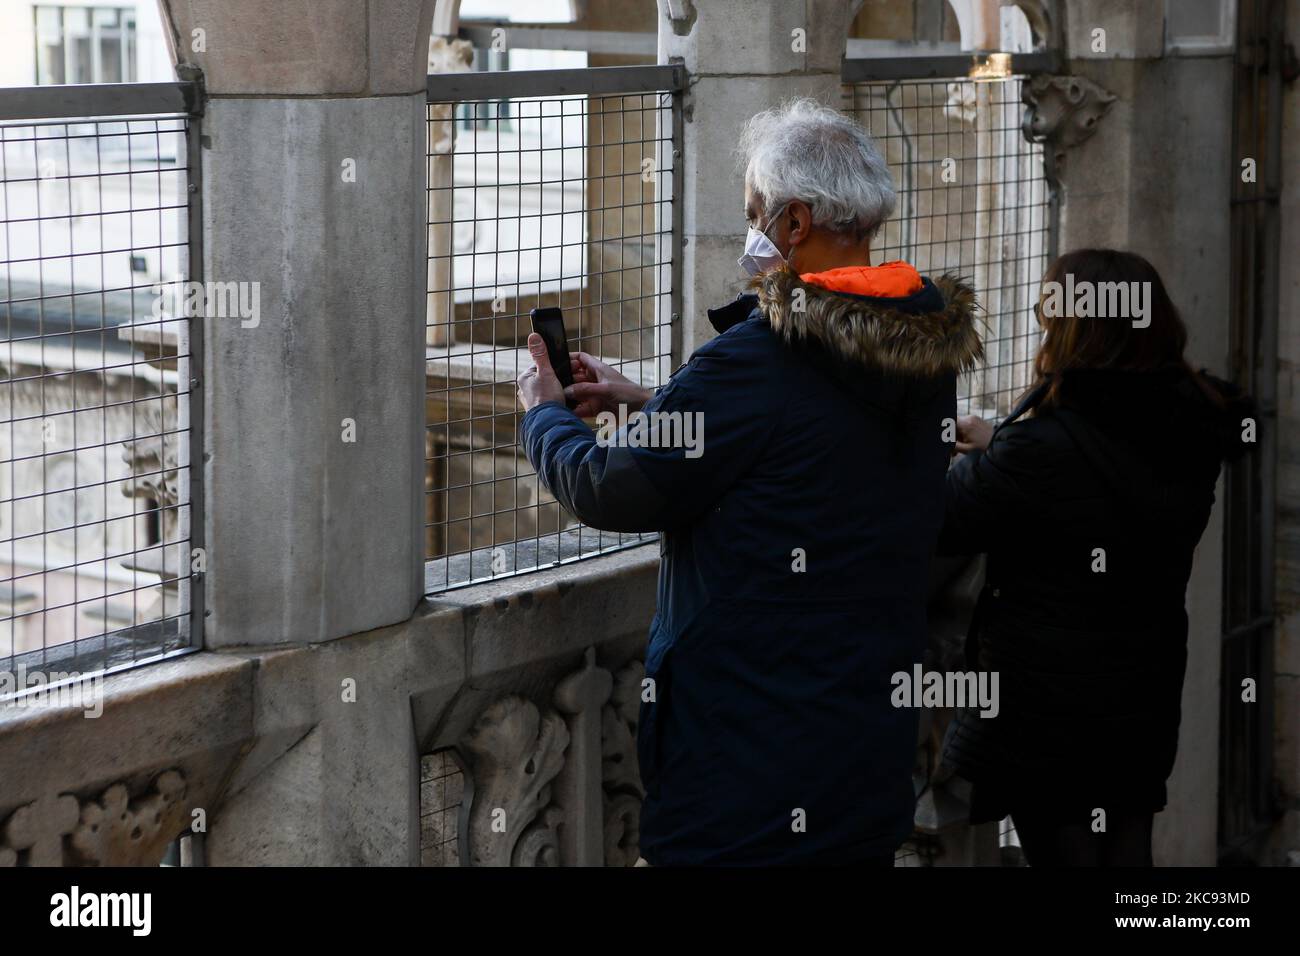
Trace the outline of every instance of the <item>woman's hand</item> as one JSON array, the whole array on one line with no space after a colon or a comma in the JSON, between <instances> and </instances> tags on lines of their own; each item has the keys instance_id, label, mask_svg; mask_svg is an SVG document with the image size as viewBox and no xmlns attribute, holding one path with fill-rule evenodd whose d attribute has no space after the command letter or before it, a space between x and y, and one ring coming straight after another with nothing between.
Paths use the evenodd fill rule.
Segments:
<instances>
[{"instance_id":1,"label":"woman's hand","mask_svg":"<svg viewBox=\"0 0 1300 956\"><path fill-rule=\"evenodd\" d=\"M957 438L954 450L958 453L968 453L975 450L984 451L988 446L994 430L993 424L975 416L969 415L958 417L956 421L957 427Z\"/></svg>"},{"instance_id":2,"label":"woman's hand","mask_svg":"<svg viewBox=\"0 0 1300 956\"><path fill-rule=\"evenodd\" d=\"M573 410L579 417L586 418L594 417L602 412L617 413L620 405L626 406L629 413L641 409L654 393L638 385L608 365L584 352L578 352L571 355L574 384L565 389L565 396L574 403Z\"/></svg>"}]
</instances>

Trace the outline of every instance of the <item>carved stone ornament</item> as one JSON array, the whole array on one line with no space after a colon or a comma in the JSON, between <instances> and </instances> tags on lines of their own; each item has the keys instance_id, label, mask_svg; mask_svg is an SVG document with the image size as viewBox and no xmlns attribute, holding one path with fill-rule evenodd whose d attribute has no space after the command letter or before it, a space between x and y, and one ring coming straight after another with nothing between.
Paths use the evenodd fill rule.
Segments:
<instances>
[{"instance_id":1,"label":"carved stone ornament","mask_svg":"<svg viewBox=\"0 0 1300 956\"><path fill-rule=\"evenodd\" d=\"M604 795L604 861L606 866L633 866L639 856L639 817L644 794L639 773L636 746L641 691L644 677L644 663L634 660L618 671L614 678L613 692L602 713L602 784Z\"/></svg>"},{"instance_id":2,"label":"carved stone ornament","mask_svg":"<svg viewBox=\"0 0 1300 956\"><path fill-rule=\"evenodd\" d=\"M556 707L563 714L570 733L571 746L565 756L564 766L557 780L556 802L563 809L565 822L560 846L563 865L599 866L604 864L604 794L602 786L602 713L614 687L610 671L596 666L594 646L585 651L584 666L557 683L553 696Z\"/></svg>"},{"instance_id":3,"label":"carved stone ornament","mask_svg":"<svg viewBox=\"0 0 1300 956\"><path fill-rule=\"evenodd\" d=\"M570 735L561 716L552 713L543 718L535 704L520 696L508 696L488 706L461 743L474 780L474 796L469 816L468 861L473 866L537 865L551 862L555 835L546 833L553 821L541 812L550 804L550 783L561 770Z\"/></svg>"},{"instance_id":4,"label":"carved stone ornament","mask_svg":"<svg viewBox=\"0 0 1300 956\"><path fill-rule=\"evenodd\" d=\"M179 443L177 435L176 401L164 399L158 402L151 402L135 411L135 417L139 419L142 436L122 442L122 459L130 468L131 477L123 481L122 492L125 496L146 499L157 503L162 522L162 540L169 543L179 538L177 523L182 494L178 462Z\"/></svg>"},{"instance_id":5,"label":"carved stone ornament","mask_svg":"<svg viewBox=\"0 0 1300 956\"><path fill-rule=\"evenodd\" d=\"M156 777L147 792L132 800L126 784L118 783L107 788L98 798L81 801L70 793L37 800L13 811L0 830L0 866L158 866L169 843L187 827L187 811L182 801L187 788L182 773L169 769Z\"/></svg>"},{"instance_id":6,"label":"carved stone ornament","mask_svg":"<svg viewBox=\"0 0 1300 956\"><path fill-rule=\"evenodd\" d=\"M632 865L639 855L639 814L643 794L637 770L635 741L644 664L634 660L614 674L595 665L595 648L587 648L583 666L558 682L553 693L555 710L543 714L533 702L520 696L508 696L487 707L460 744L472 779L472 801L466 819L469 866Z\"/></svg>"},{"instance_id":7,"label":"carved stone ornament","mask_svg":"<svg viewBox=\"0 0 1300 956\"><path fill-rule=\"evenodd\" d=\"M1068 149L1085 141L1095 133L1098 123L1118 97L1084 77L1040 75L1024 84L1021 100L1027 105L1022 124L1024 135L1032 141L1047 144L1051 159L1060 167Z\"/></svg>"}]
</instances>

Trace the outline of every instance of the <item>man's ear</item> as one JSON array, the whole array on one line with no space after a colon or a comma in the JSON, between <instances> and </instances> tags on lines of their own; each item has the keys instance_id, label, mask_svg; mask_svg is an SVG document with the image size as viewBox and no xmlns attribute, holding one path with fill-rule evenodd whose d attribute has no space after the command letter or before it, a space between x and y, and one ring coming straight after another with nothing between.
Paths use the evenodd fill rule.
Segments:
<instances>
[{"instance_id":1,"label":"man's ear","mask_svg":"<svg viewBox=\"0 0 1300 956\"><path fill-rule=\"evenodd\" d=\"M786 215L789 216L790 227L788 235L788 242L793 246L805 240L810 233L812 226L812 216L810 206L799 200L793 200L787 206Z\"/></svg>"}]
</instances>

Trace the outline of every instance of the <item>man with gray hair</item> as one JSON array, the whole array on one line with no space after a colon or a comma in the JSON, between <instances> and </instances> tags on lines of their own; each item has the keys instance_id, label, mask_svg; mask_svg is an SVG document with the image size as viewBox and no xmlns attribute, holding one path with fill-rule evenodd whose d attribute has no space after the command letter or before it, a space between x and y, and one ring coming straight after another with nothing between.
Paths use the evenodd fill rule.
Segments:
<instances>
[{"instance_id":1,"label":"man with gray hair","mask_svg":"<svg viewBox=\"0 0 1300 956\"><path fill-rule=\"evenodd\" d=\"M520 376L521 442L542 480L564 507L592 527L663 533L657 612L650 625L637 752L645 792L640 831L642 857L652 865L827 863L891 865L894 850L910 832L914 798L910 780L919 714L891 706L891 674L911 671L923 654L929 565L942 520L956 377L981 356L972 290L951 277L925 278L906 262L870 265L872 240L894 208L895 194L887 164L867 133L850 119L809 99L753 116L740 137L748 234L740 259L753 291L708 314L718 333L653 394L582 352L574 362L575 384L562 390L539 336L528 339L535 366ZM617 434L602 439L582 420L622 405L661 415L697 416L704 440L694 449Z\"/></svg>"}]
</instances>

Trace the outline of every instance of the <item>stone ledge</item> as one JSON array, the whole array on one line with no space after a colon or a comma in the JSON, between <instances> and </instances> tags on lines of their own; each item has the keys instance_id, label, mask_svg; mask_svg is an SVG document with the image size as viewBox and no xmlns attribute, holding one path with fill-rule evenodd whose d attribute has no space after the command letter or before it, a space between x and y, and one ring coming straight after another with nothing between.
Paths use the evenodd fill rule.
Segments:
<instances>
[{"instance_id":1,"label":"stone ledge","mask_svg":"<svg viewBox=\"0 0 1300 956\"><path fill-rule=\"evenodd\" d=\"M102 678L103 715L88 721L79 708L28 708L0 704L0 834L15 810L27 806L45 822L47 809L71 793L84 810L121 783L132 800L144 799L167 771L183 784L176 819L188 821L194 808L203 808L209 821L208 850L211 863L407 863L418 859L418 754L456 743L485 707L506 693L549 700L554 682L580 665L589 646L603 666L619 667L640 653L653 607L658 548L651 544L534 573L467 587L422 602L408 621L324 642L271 648L241 647L194 653ZM340 691L349 679L356 688L354 701Z\"/></svg>"},{"instance_id":2,"label":"stone ledge","mask_svg":"<svg viewBox=\"0 0 1300 956\"><path fill-rule=\"evenodd\" d=\"M67 793L89 800L115 783L125 783L136 792L162 771L183 768L189 806L209 807L234 761L253 736L253 662L214 654L196 653L102 678L102 715L91 719L81 706L26 706L14 701L0 706L0 819L22 805Z\"/></svg>"}]
</instances>

